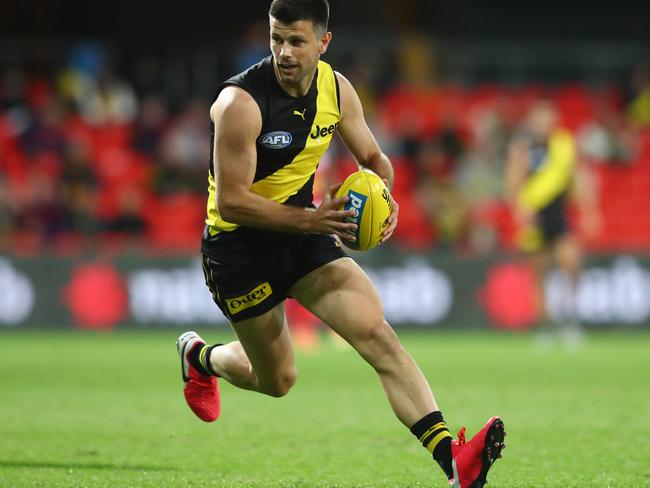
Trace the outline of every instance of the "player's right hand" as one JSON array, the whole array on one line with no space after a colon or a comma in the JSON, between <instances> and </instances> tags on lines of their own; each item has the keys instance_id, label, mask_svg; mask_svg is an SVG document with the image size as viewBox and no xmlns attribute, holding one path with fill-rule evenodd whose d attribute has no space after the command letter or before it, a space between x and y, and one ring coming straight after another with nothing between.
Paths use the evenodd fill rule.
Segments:
<instances>
[{"instance_id":1,"label":"player's right hand","mask_svg":"<svg viewBox=\"0 0 650 488\"><path fill-rule=\"evenodd\" d=\"M342 184L331 186L325 195L319 207L313 211L311 221L309 232L319 234L333 234L347 241L356 241L355 232L358 226L346 220L355 217L357 212L355 209L343 210L342 208L349 199L347 196L341 197L336 197L336 193Z\"/></svg>"}]
</instances>

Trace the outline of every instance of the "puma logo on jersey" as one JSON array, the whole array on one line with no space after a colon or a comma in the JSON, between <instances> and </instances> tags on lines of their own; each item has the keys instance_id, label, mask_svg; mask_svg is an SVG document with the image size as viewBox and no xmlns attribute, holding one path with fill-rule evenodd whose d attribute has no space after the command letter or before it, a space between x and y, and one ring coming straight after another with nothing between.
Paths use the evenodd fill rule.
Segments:
<instances>
[{"instance_id":1,"label":"puma logo on jersey","mask_svg":"<svg viewBox=\"0 0 650 488\"><path fill-rule=\"evenodd\" d=\"M300 116L303 120L304 122L305 118L306 108L301 112L297 110L293 110L293 115Z\"/></svg>"}]
</instances>

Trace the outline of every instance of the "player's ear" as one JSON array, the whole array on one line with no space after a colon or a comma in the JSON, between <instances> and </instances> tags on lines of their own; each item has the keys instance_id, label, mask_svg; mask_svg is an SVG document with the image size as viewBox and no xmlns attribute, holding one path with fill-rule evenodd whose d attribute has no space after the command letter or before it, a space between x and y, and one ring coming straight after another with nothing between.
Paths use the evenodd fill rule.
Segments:
<instances>
[{"instance_id":1,"label":"player's ear","mask_svg":"<svg viewBox=\"0 0 650 488\"><path fill-rule=\"evenodd\" d=\"M321 55L325 53L332 39L332 33L330 32L326 32L324 33L323 33L320 39L320 53Z\"/></svg>"}]
</instances>

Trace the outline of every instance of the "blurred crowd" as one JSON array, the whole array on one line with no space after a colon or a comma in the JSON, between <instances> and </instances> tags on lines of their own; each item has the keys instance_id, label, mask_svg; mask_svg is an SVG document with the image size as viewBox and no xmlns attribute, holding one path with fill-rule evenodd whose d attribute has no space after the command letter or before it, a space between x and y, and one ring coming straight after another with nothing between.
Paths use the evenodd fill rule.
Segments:
<instances>
[{"instance_id":1,"label":"blurred crowd","mask_svg":"<svg viewBox=\"0 0 650 488\"><path fill-rule=\"evenodd\" d=\"M205 210L210 140L208 112L211 101L208 96L189 96L171 100L160 87L165 81L152 77L146 87L123 75L95 51L81 50L45 76L31 74L23 65L0 66L0 249L16 252L76 251L104 246L123 246L185 251L197 249ZM438 81L432 56L417 39L405 39L398 58L389 67L382 58L349 61L339 68L358 89L372 131L397 168L395 195L401 206L400 226L391 244L413 249L449 248L484 254L509 245L512 224L504 198L504 162L509 140L520 129L531 103L542 97L557 105L562 123L575 134L582 167L590 169L605 165L624 168L648 161L640 141L650 125L650 75L647 66L638 65L626 86L592 87L572 83L552 87L530 84L514 87L491 85L460 87ZM355 168L348 154L337 139L319 170L322 176L317 192ZM233 74L266 54L265 32L253 28L237 57Z\"/></svg>"}]
</instances>

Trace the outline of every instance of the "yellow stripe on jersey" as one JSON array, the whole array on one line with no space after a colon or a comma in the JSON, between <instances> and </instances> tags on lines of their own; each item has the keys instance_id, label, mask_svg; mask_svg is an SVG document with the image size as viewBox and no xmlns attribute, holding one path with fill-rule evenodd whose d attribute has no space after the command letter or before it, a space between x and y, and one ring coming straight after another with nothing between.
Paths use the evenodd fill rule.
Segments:
<instances>
[{"instance_id":1,"label":"yellow stripe on jersey","mask_svg":"<svg viewBox=\"0 0 650 488\"><path fill-rule=\"evenodd\" d=\"M338 103L337 84L334 71L329 64L323 61L319 61L318 68L316 110L316 114L304 148L292 161L266 177L253 183L251 187L252 192L279 203L284 203L307 183L316 170L320 160L327 150L341 118ZM218 213L216 206L215 182L213 176L209 174L209 196L207 204L207 211L208 215L206 222L210 227L210 233L214 235L220 232L234 230L238 225L224 221Z\"/></svg>"},{"instance_id":2,"label":"yellow stripe on jersey","mask_svg":"<svg viewBox=\"0 0 650 488\"><path fill-rule=\"evenodd\" d=\"M292 162L265 178L254 183L251 188L253 192L277 202L282 203L301 189L315 172L321 158L325 153L337 128L340 118L336 94L336 84L335 75L332 69L327 63L320 61L318 67L318 77L317 84L318 94L316 102L316 115L304 149L296 156Z\"/></svg>"},{"instance_id":3,"label":"yellow stripe on jersey","mask_svg":"<svg viewBox=\"0 0 650 488\"><path fill-rule=\"evenodd\" d=\"M209 194L207 202L207 217L205 222L209 225L209 230L211 235L214 235L222 231L231 231L238 227L238 225L225 221L218 213L216 201L216 184L212 174L208 174Z\"/></svg>"},{"instance_id":4,"label":"yellow stripe on jersey","mask_svg":"<svg viewBox=\"0 0 650 488\"><path fill-rule=\"evenodd\" d=\"M553 133L549 139L547 156L540 170L530 176L525 183L523 188L518 197L519 204L525 209L536 212L549 204L569 187L576 162L576 151L573 138L567 130L558 130Z\"/></svg>"}]
</instances>

